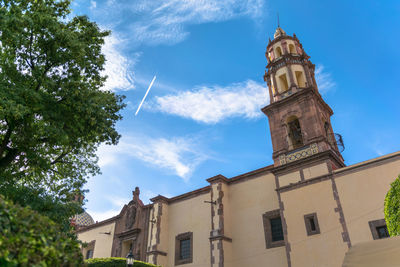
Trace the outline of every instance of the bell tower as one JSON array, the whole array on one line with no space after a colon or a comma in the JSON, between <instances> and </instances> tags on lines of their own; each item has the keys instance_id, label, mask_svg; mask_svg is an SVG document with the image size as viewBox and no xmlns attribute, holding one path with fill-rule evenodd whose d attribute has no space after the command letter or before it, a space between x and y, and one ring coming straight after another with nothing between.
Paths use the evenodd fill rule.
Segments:
<instances>
[{"instance_id":1,"label":"bell tower","mask_svg":"<svg viewBox=\"0 0 400 267\"><path fill-rule=\"evenodd\" d=\"M278 26L274 35L274 39L268 43L266 54L268 63L264 78L269 88L270 104L262 109L269 119L273 150L273 160L276 167L307 158L311 159L323 155L328 158L333 169L345 166L339 149L343 144L340 135L334 134L330 121L333 111L320 95L314 74L315 68L295 34L289 36Z\"/></svg>"}]
</instances>

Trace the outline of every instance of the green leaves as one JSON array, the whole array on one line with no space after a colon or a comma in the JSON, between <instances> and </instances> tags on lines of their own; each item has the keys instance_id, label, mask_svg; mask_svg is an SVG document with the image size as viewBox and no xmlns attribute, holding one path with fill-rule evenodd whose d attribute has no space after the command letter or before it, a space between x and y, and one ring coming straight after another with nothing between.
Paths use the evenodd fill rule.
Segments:
<instances>
[{"instance_id":1,"label":"green leaves","mask_svg":"<svg viewBox=\"0 0 400 267\"><path fill-rule=\"evenodd\" d=\"M23 208L8 201L6 201L0 195L0 230L2 234L0 237L0 266L83 266L83 260L78 241L70 236L72 235L61 231L60 227L46 217L42 216L28 208Z\"/></svg>"},{"instance_id":2,"label":"green leaves","mask_svg":"<svg viewBox=\"0 0 400 267\"><path fill-rule=\"evenodd\" d=\"M400 174L399 176L391 185L391 187L386 196L385 199L384 207L385 219L390 236L396 236L400 235Z\"/></svg>"},{"instance_id":3,"label":"green leaves","mask_svg":"<svg viewBox=\"0 0 400 267\"><path fill-rule=\"evenodd\" d=\"M100 72L104 69L105 57L100 53L105 37L109 35L109 31L101 31L97 25L84 16L78 16L65 20L70 13L69 7L70 1L44 0L31 1L25 0L4 0L0 5L0 182L18 183L32 188L42 187L56 194L61 190L67 189L73 191L81 188L88 176L99 173L95 152L101 143L116 144L120 136L115 128L116 122L122 118L119 112L124 106L123 101L124 97L101 89L106 79Z\"/></svg>"},{"instance_id":4,"label":"green leaves","mask_svg":"<svg viewBox=\"0 0 400 267\"><path fill-rule=\"evenodd\" d=\"M69 219L72 215L82 212L81 203L72 202L75 192L81 192L87 178L98 173L96 150L101 143L117 144L120 136L115 128L116 122L122 118L119 112L124 106L123 101L124 97L101 89L106 79L101 73L104 68L105 59L101 52L101 48L109 32L100 30L96 24L83 15L66 19L70 13L68 0L2 0L0 4L0 193L22 206L28 206L46 217L41 216L29 209L17 207L0 199L0 266L79 266L82 262L81 255L74 234L70 232Z\"/></svg>"}]
</instances>

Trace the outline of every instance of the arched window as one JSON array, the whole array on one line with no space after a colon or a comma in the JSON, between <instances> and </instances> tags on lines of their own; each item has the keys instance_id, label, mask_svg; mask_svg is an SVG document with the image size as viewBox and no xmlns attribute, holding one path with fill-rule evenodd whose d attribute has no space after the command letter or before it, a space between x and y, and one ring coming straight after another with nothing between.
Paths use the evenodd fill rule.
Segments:
<instances>
[{"instance_id":1,"label":"arched window","mask_svg":"<svg viewBox=\"0 0 400 267\"><path fill-rule=\"evenodd\" d=\"M287 119L287 123L289 142L289 148L294 149L302 146L303 144L303 136L298 118L294 116L292 116Z\"/></svg>"},{"instance_id":2,"label":"arched window","mask_svg":"<svg viewBox=\"0 0 400 267\"><path fill-rule=\"evenodd\" d=\"M276 58L278 58L282 56L282 52L281 47L278 46L275 51L276 53Z\"/></svg>"},{"instance_id":3,"label":"arched window","mask_svg":"<svg viewBox=\"0 0 400 267\"><path fill-rule=\"evenodd\" d=\"M292 54L296 54L295 46L293 44L289 44L289 53Z\"/></svg>"}]
</instances>

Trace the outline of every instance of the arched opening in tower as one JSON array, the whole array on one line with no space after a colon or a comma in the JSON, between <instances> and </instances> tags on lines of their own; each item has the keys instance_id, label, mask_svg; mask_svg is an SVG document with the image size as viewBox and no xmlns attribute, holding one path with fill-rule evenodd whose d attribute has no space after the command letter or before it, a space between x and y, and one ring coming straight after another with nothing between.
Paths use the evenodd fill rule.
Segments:
<instances>
[{"instance_id":1,"label":"arched opening in tower","mask_svg":"<svg viewBox=\"0 0 400 267\"><path fill-rule=\"evenodd\" d=\"M295 46L293 44L289 44L289 50L290 54L296 54Z\"/></svg>"},{"instance_id":2,"label":"arched opening in tower","mask_svg":"<svg viewBox=\"0 0 400 267\"><path fill-rule=\"evenodd\" d=\"M303 146L303 137L299 121L297 117L296 116L292 116L288 118L287 123L288 130L289 144L289 148L291 149L295 149L300 147Z\"/></svg>"},{"instance_id":3,"label":"arched opening in tower","mask_svg":"<svg viewBox=\"0 0 400 267\"><path fill-rule=\"evenodd\" d=\"M278 58L282 56L282 52L281 47L278 46L276 49L276 57Z\"/></svg>"},{"instance_id":4,"label":"arched opening in tower","mask_svg":"<svg viewBox=\"0 0 400 267\"><path fill-rule=\"evenodd\" d=\"M305 87L305 80L304 75L302 71L295 71L295 75L297 82L298 87L303 88Z\"/></svg>"},{"instance_id":5,"label":"arched opening in tower","mask_svg":"<svg viewBox=\"0 0 400 267\"><path fill-rule=\"evenodd\" d=\"M289 87L288 84L287 78L285 73L279 76L279 86L278 90L280 93L283 92L287 91Z\"/></svg>"}]
</instances>

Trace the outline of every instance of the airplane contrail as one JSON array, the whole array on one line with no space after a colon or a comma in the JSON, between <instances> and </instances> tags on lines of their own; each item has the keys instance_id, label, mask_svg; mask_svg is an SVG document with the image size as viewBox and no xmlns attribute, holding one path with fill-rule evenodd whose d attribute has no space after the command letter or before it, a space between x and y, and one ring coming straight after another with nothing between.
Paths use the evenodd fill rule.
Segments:
<instances>
[{"instance_id":1,"label":"airplane contrail","mask_svg":"<svg viewBox=\"0 0 400 267\"><path fill-rule=\"evenodd\" d=\"M147 90L147 91L144 96L135 114L135 116L137 115L143 103L147 96L147 95L149 92L156 78L156 76L154 76Z\"/></svg>"}]
</instances>

